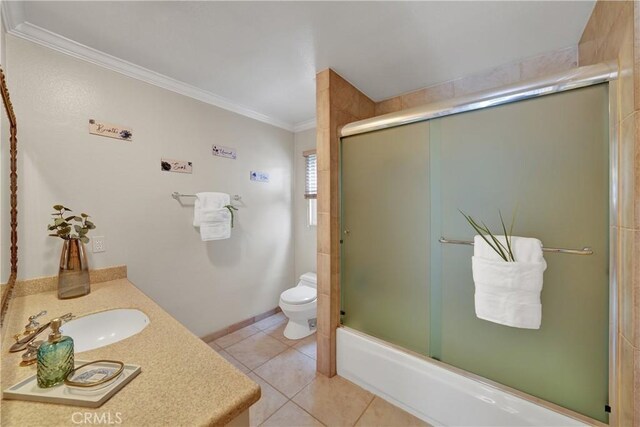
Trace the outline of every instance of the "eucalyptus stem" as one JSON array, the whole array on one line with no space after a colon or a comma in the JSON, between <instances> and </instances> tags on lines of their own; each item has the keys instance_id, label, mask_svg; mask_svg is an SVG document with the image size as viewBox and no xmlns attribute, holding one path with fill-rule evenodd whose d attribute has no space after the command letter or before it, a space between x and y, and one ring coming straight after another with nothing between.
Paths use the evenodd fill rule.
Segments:
<instances>
[{"instance_id":1,"label":"eucalyptus stem","mask_svg":"<svg viewBox=\"0 0 640 427\"><path fill-rule=\"evenodd\" d=\"M234 211L235 211L239 210L237 208L230 204L223 206L229 210L231 217L231 226L233 229L234 225Z\"/></svg>"},{"instance_id":2,"label":"eucalyptus stem","mask_svg":"<svg viewBox=\"0 0 640 427\"><path fill-rule=\"evenodd\" d=\"M64 215L68 212L72 212L72 210L62 205L54 205L53 208L56 212L52 213L53 219L53 223L46 228L51 232L48 236L58 237L64 240L70 240L77 239L86 244L89 242L87 235L89 231L96 228L95 224L90 220L90 216L85 213L81 213L80 216L72 215L65 217Z\"/></svg>"}]
</instances>

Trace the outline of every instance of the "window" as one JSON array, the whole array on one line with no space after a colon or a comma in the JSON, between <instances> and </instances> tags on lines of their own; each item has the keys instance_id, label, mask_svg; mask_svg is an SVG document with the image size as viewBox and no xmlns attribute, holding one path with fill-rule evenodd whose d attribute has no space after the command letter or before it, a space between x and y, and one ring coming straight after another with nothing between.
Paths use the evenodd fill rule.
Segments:
<instances>
[{"instance_id":1,"label":"window","mask_svg":"<svg viewBox=\"0 0 640 427\"><path fill-rule=\"evenodd\" d=\"M307 222L309 226L317 226L317 161L316 150L304 151L303 155L305 158L305 199L307 199L307 207L308 209Z\"/></svg>"},{"instance_id":2,"label":"window","mask_svg":"<svg viewBox=\"0 0 640 427\"><path fill-rule=\"evenodd\" d=\"M308 226L317 226L317 199L309 199L307 200L308 204Z\"/></svg>"}]
</instances>

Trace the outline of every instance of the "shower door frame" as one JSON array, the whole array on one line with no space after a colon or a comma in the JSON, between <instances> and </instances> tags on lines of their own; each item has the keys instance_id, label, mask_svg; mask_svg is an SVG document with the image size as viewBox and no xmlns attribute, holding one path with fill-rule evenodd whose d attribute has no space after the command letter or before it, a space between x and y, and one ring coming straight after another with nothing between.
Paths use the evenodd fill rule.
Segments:
<instances>
[{"instance_id":1,"label":"shower door frame","mask_svg":"<svg viewBox=\"0 0 640 427\"><path fill-rule=\"evenodd\" d=\"M546 77L534 79L477 94L429 104L347 124L340 129L339 136L341 138L428 120L432 119L521 101L599 84L608 84L609 136L609 303L609 405L611 409L608 426L617 426L619 405L618 386L618 302L619 298L618 281L619 236L617 231L620 217L620 208L618 187L619 177L619 156L617 96L617 84L618 72L616 63L610 62L576 68ZM593 425L607 425L599 421L549 402L433 359L423 355L424 360L472 379L486 383L508 393L512 393L552 410ZM341 201L342 194L340 182L339 187Z\"/></svg>"}]
</instances>

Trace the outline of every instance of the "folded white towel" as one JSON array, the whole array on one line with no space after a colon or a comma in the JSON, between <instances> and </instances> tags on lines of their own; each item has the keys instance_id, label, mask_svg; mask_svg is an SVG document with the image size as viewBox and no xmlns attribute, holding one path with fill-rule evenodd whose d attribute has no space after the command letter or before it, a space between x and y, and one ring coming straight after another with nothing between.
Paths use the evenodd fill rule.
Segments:
<instances>
[{"instance_id":1,"label":"folded white towel","mask_svg":"<svg viewBox=\"0 0 640 427\"><path fill-rule=\"evenodd\" d=\"M220 209L211 209L201 210L201 223L220 222L225 222L230 221L231 216L228 208L225 207Z\"/></svg>"},{"instance_id":2,"label":"folded white towel","mask_svg":"<svg viewBox=\"0 0 640 427\"><path fill-rule=\"evenodd\" d=\"M225 193L206 192L208 193L196 193L197 196L194 208L194 226L200 228L201 241L207 241L225 239L229 238L231 233L231 215L229 211L225 206L230 204L230 196Z\"/></svg>"},{"instance_id":3,"label":"folded white towel","mask_svg":"<svg viewBox=\"0 0 640 427\"><path fill-rule=\"evenodd\" d=\"M547 266L542 253L542 244L538 239L513 236L510 241L516 262L506 262L487 244L481 236L474 236L474 255L472 259L473 277L475 285L475 308L477 317L482 319L509 326L530 329L540 329L542 309L540 299L540 294L543 284L543 274ZM504 235L495 237L506 247L506 241Z\"/></svg>"},{"instance_id":4,"label":"folded white towel","mask_svg":"<svg viewBox=\"0 0 640 427\"><path fill-rule=\"evenodd\" d=\"M230 204L230 197L227 193L211 192L201 192L196 194L196 198L194 206L194 216L193 227L199 227L202 220L202 212L217 209L221 209L225 206Z\"/></svg>"},{"instance_id":5,"label":"folded white towel","mask_svg":"<svg viewBox=\"0 0 640 427\"><path fill-rule=\"evenodd\" d=\"M202 211L202 221L200 227L200 235L202 241L208 241L226 239L230 237L231 233L231 214L227 208L221 208L223 209L208 210Z\"/></svg>"}]
</instances>

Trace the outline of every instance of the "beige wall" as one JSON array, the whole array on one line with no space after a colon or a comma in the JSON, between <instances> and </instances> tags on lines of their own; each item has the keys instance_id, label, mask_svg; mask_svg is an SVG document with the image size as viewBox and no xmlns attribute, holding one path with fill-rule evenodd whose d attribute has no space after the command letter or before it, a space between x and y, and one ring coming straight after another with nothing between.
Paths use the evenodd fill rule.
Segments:
<instances>
[{"instance_id":1,"label":"beige wall","mask_svg":"<svg viewBox=\"0 0 640 427\"><path fill-rule=\"evenodd\" d=\"M461 78L444 82L385 100L376 103L376 115L386 114L421 105L467 95L477 92L503 86L573 68L577 66L577 46L565 48L501 65L495 67L486 71Z\"/></svg>"},{"instance_id":2,"label":"beige wall","mask_svg":"<svg viewBox=\"0 0 640 427\"><path fill-rule=\"evenodd\" d=\"M122 264L128 265L129 277L138 287L197 335L207 334L278 306L280 292L292 285L294 268L292 203L293 137L292 133L127 77L11 36L7 36L7 57L10 64L9 83L20 128L19 171L19 215L20 257L19 280L56 274L62 241L47 236L46 228L52 204L61 203L92 215L98 228L93 234L105 236L107 252L88 255L93 268ZM200 191L220 191L243 196L235 227L229 240L203 243L192 225L193 208L181 205L170 196L173 191L192 193ZM133 143L88 134L88 121L90 117L134 128ZM194 161L193 175L160 172L160 157ZM238 160L211 156L212 143L238 148ZM249 180L249 170L267 171L271 177L270 183L256 183Z\"/></svg>"},{"instance_id":3,"label":"beige wall","mask_svg":"<svg viewBox=\"0 0 640 427\"><path fill-rule=\"evenodd\" d=\"M296 280L302 274L306 272L316 272L317 234L317 227L308 225L307 214L308 216L308 201L304 198L305 186L305 160L303 156L304 151L316 148L316 129L311 129L305 131L296 133L294 141L294 196L293 194L294 205L295 268L294 268Z\"/></svg>"},{"instance_id":4,"label":"beige wall","mask_svg":"<svg viewBox=\"0 0 640 427\"><path fill-rule=\"evenodd\" d=\"M612 60L617 62L619 74L617 95L618 99L618 122L616 130L619 142L619 151L618 201L620 208L620 214L611 232L618 235L619 306L618 355L619 369L617 373L618 395L618 404L614 411L614 420L621 426L640 426L640 267L640 191L640 6L632 1L612 2L598 1L582 36L579 46L579 61L581 66Z\"/></svg>"}]
</instances>

